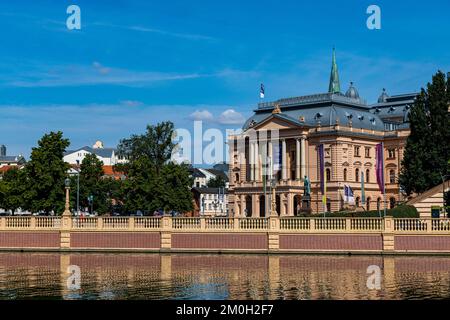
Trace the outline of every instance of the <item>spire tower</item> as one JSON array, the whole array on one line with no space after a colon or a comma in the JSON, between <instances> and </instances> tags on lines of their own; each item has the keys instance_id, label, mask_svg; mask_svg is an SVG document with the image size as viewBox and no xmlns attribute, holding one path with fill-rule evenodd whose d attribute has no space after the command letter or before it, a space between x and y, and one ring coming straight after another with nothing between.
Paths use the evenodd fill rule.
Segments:
<instances>
[{"instance_id":1,"label":"spire tower","mask_svg":"<svg viewBox=\"0 0 450 320\"><path fill-rule=\"evenodd\" d=\"M340 91L340 84L338 70L336 59L335 49L333 46L332 62L332 66L330 78L329 88L328 92L331 93L339 93Z\"/></svg>"}]
</instances>

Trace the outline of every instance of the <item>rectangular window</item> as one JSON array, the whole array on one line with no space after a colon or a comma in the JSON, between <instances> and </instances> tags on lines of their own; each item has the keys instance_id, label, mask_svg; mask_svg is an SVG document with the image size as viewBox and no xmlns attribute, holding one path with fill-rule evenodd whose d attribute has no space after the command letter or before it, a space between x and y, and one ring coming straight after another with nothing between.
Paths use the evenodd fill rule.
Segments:
<instances>
[{"instance_id":1,"label":"rectangular window","mask_svg":"<svg viewBox=\"0 0 450 320\"><path fill-rule=\"evenodd\" d=\"M396 158L395 157L395 149L388 149L388 157L392 159Z\"/></svg>"},{"instance_id":2,"label":"rectangular window","mask_svg":"<svg viewBox=\"0 0 450 320\"><path fill-rule=\"evenodd\" d=\"M354 149L354 156L356 157L360 157L360 146L355 146Z\"/></svg>"},{"instance_id":3,"label":"rectangular window","mask_svg":"<svg viewBox=\"0 0 450 320\"><path fill-rule=\"evenodd\" d=\"M365 156L366 158L370 158L370 147L365 147Z\"/></svg>"}]
</instances>

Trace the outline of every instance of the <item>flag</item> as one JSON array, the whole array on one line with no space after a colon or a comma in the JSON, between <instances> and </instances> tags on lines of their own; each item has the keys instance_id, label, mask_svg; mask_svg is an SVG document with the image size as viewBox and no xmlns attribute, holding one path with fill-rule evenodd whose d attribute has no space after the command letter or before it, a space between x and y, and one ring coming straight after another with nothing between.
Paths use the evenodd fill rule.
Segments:
<instances>
[{"instance_id":1,"label":"flag","mask_svg":"<svg viewBox=\"0 0 450 320\"><path fill-rule=\"evenodd\" d=\"M344 202L347 203L349 202L349 190L347 185L344 185Z\"/></svg>"},{"instance_id":2,"label":"flag","mask_svg":"<svg viewBox=\"0 0 450 320\"><path fill-rule=\"evenodd\" d=\"M263 84L261 82L260 89L260 97L262 100L265 96L265 89Z\"/></svg>"},{"instance_id":3,"label":"flag","mask_svg":"<svg viewBox=\"0 0 450 320\"><path fill-rule=\"evenodd\" d=\"M355 203L354 194L352 188L350 186L346 186L348 187L348 202L350 205L354 205Z\"/></svg>"},{"instance_id":4,"label":"flag","mask_svg":"<svg viewBox=\"0 0 450 320\"><path fill-rule=\"evenodd\" d=\"M322 199L322 201L325 205L326 203L326 177L325 173L324 154L324 146L322 143L318 148L319 163L320 177L320 182L321 192L323 196Z\"/></svg>"},{"instance_id":5,"label":"flag","mask_svg":"<svg viewBox=\"0 0 450 320\"><path fill-rule=\"evenodd\" d=\"M364 181L364 173L365 172L361 171L361 202L364 206L365 202L365 198Z\"/></svg>"},{"instance_id":6,"label":"flag","mask_svg":"<svg viewBox=\"0 0 450 320\"><path fill-rule=\"evenodd\" d=\"M376 163L375 167L376 171L376 177L379 188L381 193L384 194L385 192L384 183L384 167L383 169L384 158L383 143L381 143L376 145Z\"/></svg>"}]
</instances>

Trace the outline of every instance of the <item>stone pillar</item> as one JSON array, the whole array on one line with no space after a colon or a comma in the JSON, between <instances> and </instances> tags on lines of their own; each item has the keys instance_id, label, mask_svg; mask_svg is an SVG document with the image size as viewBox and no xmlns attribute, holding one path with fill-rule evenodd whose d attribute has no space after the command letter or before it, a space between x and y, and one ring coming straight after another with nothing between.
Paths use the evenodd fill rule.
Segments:
<instances>
[{"instance_id":1,"label":"stone pillar","mask_svg":"<svg viewBox=\"0 0 450 320\"><path fill-rule=\"evenodd\" d=\"M383 252L386 253L390 253L394 252L394 243L395 239L394 234L394 220L392 216L388 216L384 217L384 229L382 234L383 242Z\"/></svg>"},{"instance_id":2,"label":"stone pillar","mask_svg":"<svg viewBox=\"0 0 450 320\"><path fill-rule=\"evenodd\" d=\"M273 172L273 161L274 161L272 157L273 157L273 146L272 141L269 141L268 146L268 153L271 160L269 161L271 162L267 164L272 166L268 167L268 180L270 181L272 180Z\"/></svg>"},{"instance_id":3,"label":"stone pillar","mask_svg":"<svg viewBox=\"0 0 450 320\"><path fill-rule=\"evenodd\" d=\"M250 213L251 217L258 217L259 215L259 202L258 195L254 194L256 195L252 195L252 212Z\"/></svg>"},{"instance_id":4,"label":"stone pillar","mask_svg":"<svg viewBox=\"0 0 450 320\"><path fill-rule=\"evenodd\" d=\"M301 138L300 151L301 158L300 162L301 171L300 173L301 179L305 179L304 178L306 174L306 137L302 136Z\"/></svg>"},{"instance_id":5,"label":"stone pillar","mask_svg":"<svg viewBox=\"0 0 450 320\"><path fill-rule=\"evenodd\" d=\"M172 217L170 216L163 216L161 219L161 229L162 227L161 236L161 251L170 251L171 249L171 242L172 222Z\"/></svg>"},{"instance_id":6,"label":"stone pillar","mask_svg":"<svg viewBox=\"0 0 450 320\"><path fill-rule=\"evenodd\" d=\"M259 147L258 142L255 142L254 147L254 154L255 152L254 159L254 180L256 181L260 181L260 170L259 151Z\"/></svg>"},{"instance_id":7,"label":"stone pillar","mask_svg":"<svg viewBox=\"0 0 450 320\"><path fill-rule=\"evenodd\" d=\"M240 215L241 217L245 217L245 213L246 205L245 196L243 195L241 195L241 210Z\"/></svg>"},{"instance_id":8,"label":"stone pillar","mask_svg":"<svg viewBox=\"0 0 450 320\"><path fill-rule=\"evenodd\" d=\"M255 164L254 157L254 146L253 142L250 142L249 144L250 148L249 157L250 177L250 181L254 181L255 179L254 170L255 166L253 165Z\"/></svg>"},{"instance_id":9,"label":"stone pillar","mask_svg":"<svg viewBox=\"0 0 450 320\"><path fill-rule=\"evenodd\" d=\"M286 181L287 179L287 167L286 150L286 140L284 139L282 139L282 180Z\"/></svg>"},{"instance_id":10,"label":"stone pillar","mask_svg":"<svg viewBox=\"0 0 450 320\"><path fill-rule=\"evenodd\" d=\"M293 199L293 194L289 193L287 195L287 213L285 213L289 216L294 216Z\"/></svg>"},{"instance_id":11,"label":"stone pillar","mask_svg":"<svg viewBox=\"0 0 450 320\"><path fill-rule=\"evenodd\" d=\"M295 176L297 181L298 181L302 178L301 175L301 171L300 173L301 168L300 157L301 150L300 149L300 139L297 138L296 141L296 159Z\"/></svg>"},{"instance_id":12,"label":"stone pillar","mask_svg":"<svg viewBox=\"0 0 450 320\"><path fill-rule=\"evenodd\" d=\"M280 216L286 216L285 203L286 205L286 195L283 193L281 193L280 196Z\"/></svg>"}]
</instances>

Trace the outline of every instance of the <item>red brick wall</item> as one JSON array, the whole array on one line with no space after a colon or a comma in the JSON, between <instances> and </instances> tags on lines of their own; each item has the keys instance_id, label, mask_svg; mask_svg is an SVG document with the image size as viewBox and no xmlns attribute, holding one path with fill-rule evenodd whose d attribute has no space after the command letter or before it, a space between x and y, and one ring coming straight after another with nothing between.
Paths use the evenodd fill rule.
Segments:
<instances>
[{"instance_id":1,"label":"red brick wall","mask_svg":"<svg viewBox=\"0 0 450 320\"><path fill-rule=\"evenodd\" d=\"M326 235L280 235L279 242L280 249L293 250L347 250L351 251L358 250L382 250L382 239L381 235L332 235L334 234Z\"/></svg>"},{"instance_id":2,"label":"red brick wall","mask_svg":"<svg viewBox=\"0 0 450 320\"><path fill-rule=\"evenodd\" d=\"M177 249L263 249L267 249L267 234L221 234L217 233L185 234L177 233L172 235L172 248Z\"/></svg>"},{"instance_id":3,"label":"red brick wall","mask_svg":"<svg viewBox=\"0 0 450 320\"><path fill-rule=\"evenodd\" d=\"M0 232L0 248L60 248L60 237L59 232L34 232L20 231L16 232L10 231L12 232Z\"/></svg>"},{"instance_id":4,"label":"red brick wall","mask_svg":"<svg viewBox=\"0 0 450 320\"><path fill-rule=\"evenodd\" d=\"M124 232L72 232L70 242L71 248L126 248L147 249L160 248L160 234L156 233L138 232L140 233Z\"/></svg>"},{"instance_id":5,"label":"red brick wall","mask_svg":"<svg viewBox=\"0 0 450 320\"><path fill-rule=\"evenodd\" d=\"M421 235L419 236L395 236L394 247L395 250L400 250L423 251L450 251L450 236L431 236Z\"/></svg>"}]
</instances>

